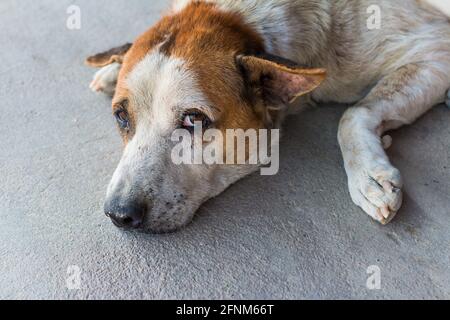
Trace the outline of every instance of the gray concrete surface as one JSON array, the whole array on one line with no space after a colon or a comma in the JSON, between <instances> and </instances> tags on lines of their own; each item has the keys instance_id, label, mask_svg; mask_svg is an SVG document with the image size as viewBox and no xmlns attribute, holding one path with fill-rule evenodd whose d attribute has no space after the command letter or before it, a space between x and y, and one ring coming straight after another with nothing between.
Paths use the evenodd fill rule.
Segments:
<instances>
[{"instance_id":1,"label":"gray concrete surface","mask_svg":"<svg viewBox=\"0 0 450 320\"><path fill-rule=\"evenodd\" d=\"M83 59L88 55L131 40L155 21L166 6L166 1L106 1L2 0L0 4L0 102L0 298L87 298L91 299L190 298L363 298L450 298L450 192L450 111L443 106L437 107L417 123L394 133L394 146L390 151L393 161L403 172L406 184L405 204L397 219L386 228L374 223L352 204L346 189L346 179L336 138L337 123L344 107L324 106L288 120L282 147L280 174L274 177L252 176L230 188L226 193L204 205L191 225L179 233L159 236L119 232L102 214L102 204L107 183L120 157L121 145L110 111L110 101L89 91L88 87L93 71L83 65ZM66 29L66 9L73 2L82 8L82 29L74 31ZM367 268L370 264L381 267L382 290L372 291L366 288ZM82 269L80 290L71 291L66 288L67 267L75 264Z\"/></svg>"}]
</instances>

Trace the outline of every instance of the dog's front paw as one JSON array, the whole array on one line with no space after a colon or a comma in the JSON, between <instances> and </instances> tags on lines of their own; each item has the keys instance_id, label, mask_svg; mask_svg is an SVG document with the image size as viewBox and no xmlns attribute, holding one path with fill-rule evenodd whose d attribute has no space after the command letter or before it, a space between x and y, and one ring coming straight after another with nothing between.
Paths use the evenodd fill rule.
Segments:
<instances>
[{"instance_id":1,"label":"dog's front paw","mask_svg":"<svg viewBox=\"0 0 450 320\"><path fill-rule=\"evenodd\" d=\"M94 76L94 78L90 85L91 90L95 92L102 92L109 95L113 95L114 94L121 65L118 63L113 63L100 69Z\"/></svg>"},{"instance_id":2,"label":"dog's front paw","mask_svg":"<svg viewBox=\"0 0 450 320\"><path fill-rule=\"evenodd\" d=\"M402 180L400 172L389 164L385 163L380 163L371 167L364 166L349 174L349 185L350 191L353 201L374 219L384 225L388 224L396 215L402 204Z\"/></svg>"}]
</instances>

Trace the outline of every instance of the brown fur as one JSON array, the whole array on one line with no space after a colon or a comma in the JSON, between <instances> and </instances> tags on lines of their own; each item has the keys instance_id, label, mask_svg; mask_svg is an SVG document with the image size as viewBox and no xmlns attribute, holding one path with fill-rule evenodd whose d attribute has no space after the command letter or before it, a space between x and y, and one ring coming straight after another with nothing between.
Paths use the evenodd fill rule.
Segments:
<instances>
[{"instance_id":1,"label":"brown fur","mask_svg":"<svg viewBox=\"0 0 450 320\"><path fill-rule=\"evenodd\" d=\"M234 108L242 105L245 88L242 77L234 60L235 53L257 53L263 51L263 41L254 31L244 24L239 15L220 12L211 4L199 3L193 3L180 13L164 17L160 22L137 39L125 59L119 78L115 101L120 100L127 95L127 89L123 80L143 58L157 46L162 44L160 50L167 55L184 59L198 76L199 83L204 93L216 108L224 113L221 119L224 128L244 128L261 127L261 123L255 123L254 117L249 108ZM220 122L216 126L221 127ZM233 110L235 112L225 112Z\"/></svg>"},{"instance_id":2,"label":"brown fur","mask_svg":"<svg viewBox=\"0 0 450 320\"><path fill-rule=\"evenodd\" d=\"M324 79L326 72L322 69L293 69L294 62L288 60L268 61L269 56L264 54L264 44L262 38L252 29L247 25L239 14L219 11L214 5L198 2L191 4L178 14L165 16L159 23L140 36L126 55L119 79L113 106L117 108L121 101L125 99L128 93L124 79L143 58L156 47L166 55L184 59L197 76L202 91L221 114L219 123L214 124L223 131L230 128L262 128L268 126L264 112L256 111L261 116L255 117L255 110L251 105L253 92L248 92L248 87L244 80L239 64L236 60L236 55L259 55L266 59L245 57L240 62L254 70L253 75L263 76L269 74L269 69L277 69L284 73L293 75L297 74L307 76L301 84L304 88L294 88L295 92L290 92L287 99L291 101L297 96L308 92L319 85ZM131 117L133 112L131 107L129 111Z\"/></svg>"},{"instance_id":3,"label":"brown fur","mask_svg":"<svg viewBox=\"0 0 450 320\"><path fill-rule=\"evenodd\" d=\"M128 52L132 45L132 44L128 43L124 45L116 48L111 49L107 51L87 58L85 63L90 66L99 68L111 64L115 62L119 63L123 63L124 56Z\"/></svg>"},{"instance_id":4,"label":"brown fur","mask_svg":"<svg viewBox=\"0 0 450 320\"><path fill-rule=\"evenodd\" d=\"M143 116L144 124L139 127L159 135L153 124L159 121L169 128L192 110L185 111L186 106L200 110L213 119L215 129L242 129L279 128L291 101L298 96L309 93L309 100L321 102L357 103L343 116L338 135L349 180L349 188L353 201L374 219L384 224L392 219L401 206L403 182L400 173L390 162L384 150L392 139L381 136L387 131L411 123L437 103L445 101L450 104L450 95L446 93L450 85L450 35L448 19L419 1L405 0L405 5L386 0L357 0L337 1L315 0L270 0L260 1L211 0L205 1L177 0L173 11L138 39L125 56L115 60L102 55L97 63L119 62L99 71L93 84L95 90L111 87L114 79L118 79L113 108L126 108L132 120L139 115L158 115L150 118ZM123 180L159 189L159 197L146 193L142 198L153 204L161 204L160 198L172 194L175 183L167 186L140 172L140 168L155 170L154 159L168 156L161 150L161 144L168 148L167 132L156 142L150 139L147 131L137 130L136 139L131 140L111 185L110 196L124 195L129 198L135 194L121 187ZM165 168L171 164L165 163L156 168L166 177L162 181L185 179L184 184L177 183L191 198L189 215L184 215L178 226L185 222L201 202L220 193L224 188L254 170L247 167L196 167L194 172L184 166L182 175L178 174L179 167ZM159 63L160 59L172 68L165 79L172 80L181 99L170 102L173 106L166 106L164 98L152 102L145 86L151 67L135 68L144 58L151 63ZM377 4L383 13L381 27L371 30L368 23L368 7ZM157 143L157 147L146 154L141 152L141 147ZM163 97L172 97L170 83L164 87ZM152 208L153 217L166 213L164 208ZM318 66L327 68L327 78L324 82L326 70L313 68ZM148 156L152 161L135 161ZM271 56L267 53L282 56L287 59ZM194 184L198 188L190 193ZM152 168L144 167L152 162ZM128 100L129 91L134 93ZM151 83L158 79L150 77ZM167 223L163 218L159 223Z\"/></svg>"}]
</instances>

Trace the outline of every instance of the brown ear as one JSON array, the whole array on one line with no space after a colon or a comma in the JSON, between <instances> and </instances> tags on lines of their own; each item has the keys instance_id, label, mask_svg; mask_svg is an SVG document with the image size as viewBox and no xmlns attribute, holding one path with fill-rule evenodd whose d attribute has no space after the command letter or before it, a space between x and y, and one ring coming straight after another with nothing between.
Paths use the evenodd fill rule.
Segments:
<instances>
[{"instance_id":1,"label":"brown ear","mask_svg":"<svg viewBox=\"0 0 450 320\"><path fill-rule=\"evenodd\" d=\"M268 55L258 57L254 56L238 56L238 60L245 71L250 83L259 85L263 87L265 97L280 102L287 104L295 101L295 99L312 91L318 87L326 79L326 70L321 68L316 68L310 69L301 67L289 60L274 56Z\"/></svg>"},{"instance_id":2,"label":"brown ear","mask_svg":"<svg viewBox=\"0 0 450 320\"><path fill-rule=\"evenodd\" d=\"M116 48L108 50L108 51L91 56L86 59L86 64L90 66L99 68L111 64L115 62L122 64L124 56L128 51L131 48L132 44L128 43L124 45Z\"/></svg>"}]
</instances>

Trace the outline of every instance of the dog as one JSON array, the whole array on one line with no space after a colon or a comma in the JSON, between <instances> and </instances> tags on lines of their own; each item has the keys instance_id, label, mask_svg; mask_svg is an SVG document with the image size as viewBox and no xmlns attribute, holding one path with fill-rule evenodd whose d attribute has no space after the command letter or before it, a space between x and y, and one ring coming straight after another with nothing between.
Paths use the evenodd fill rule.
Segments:
<instances>
[{"instance_id":1,"label":"dog","mask_svg":"<svg viewBox=\"0 0 450 320\"><path fill-rule=\"evenodd\" d=\"M171 160L172 132L178 128L190 130L198 123L222 131L232 128L251 129L280 129L287 114L310 104L333 102L353 105L344 114L339 126L338 137L348 178L349 191L354 203L373 219L384 225L392 220L401 207L403 182L399 170L392 165L385 151L393 142L386 132L411 124L435 105L446 102L450 107L450 21L448 17L425 1L407 0L400 2L388 0L177 0L159 22L132 43L89 57L86 64L100 69L91 84L92 90L112 95L113 112L125 145L124 154L109 184L105 205L105 214L120 228L160 233L172 232L188 224L203 202L220 194L235 182L257 170L259 165L176 165ZM379 26L370 25L378 20Z\"/></svg>"}]
</instances>

